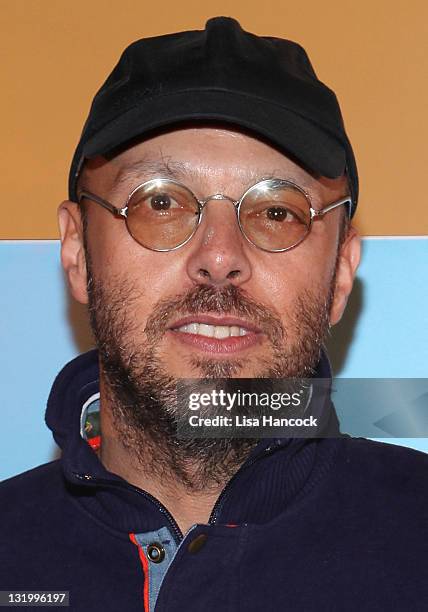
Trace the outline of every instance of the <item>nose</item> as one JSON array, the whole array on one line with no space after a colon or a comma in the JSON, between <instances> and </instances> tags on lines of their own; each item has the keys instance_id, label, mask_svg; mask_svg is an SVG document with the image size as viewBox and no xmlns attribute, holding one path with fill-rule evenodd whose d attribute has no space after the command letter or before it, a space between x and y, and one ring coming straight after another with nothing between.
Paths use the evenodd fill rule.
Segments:
<instances>
[{"instance_id":1,"label":"nose","mask_svg":"<svg viewBox=\"0 0 428 612\"><path fill-rule=\"evenodd\" d=\"M217 200L207 201L203 210L201 222L191 242L191 249L187 263L187 271L190 278L198 284L209 284L219 286L231 284L238 286L248 281L251 276L251 266L247 253L249 244L241 233L234 205L229 200Z\"/></svg>"}]
</instances>

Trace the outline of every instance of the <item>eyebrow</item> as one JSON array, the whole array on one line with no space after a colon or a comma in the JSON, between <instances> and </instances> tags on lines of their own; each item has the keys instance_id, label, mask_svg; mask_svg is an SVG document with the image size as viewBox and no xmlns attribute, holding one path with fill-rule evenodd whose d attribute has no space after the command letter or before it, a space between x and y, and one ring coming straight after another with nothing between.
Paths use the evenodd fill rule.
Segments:
<instances>
[{"instance_id":1,"label":"eyebrow","mask_svg":"<svg viewBox=\"0 0 428 612\"><path fill-rule=\"evenodd\" d=\"M136 180L149 180L154 177L159 177L168 178L182 182L188 181L193 182L201 178L209 168L205 167L198 166L199 170L193 170L189 168L189 165L181 161L174 160L170 157L154 157L147 155L136 161L128 163L120 167L116 176L114 184L111 190L112 195L119 194L124 185L131 186L131 183ZM284 179L292 181L308 190L310 186L309 181L302 177L298 178L285 171L278 169L268 172L262 172L257 169L243 169L237 173L246 183L243 189L246 189L260 181L268 179Z\"/></svg>"},{"instance_id":2,"label":"eyebrow","mask_svg":"<svg viewBox=\"0 0 428 612\"><path fill-rule=\"evenodd\" d=\"M142 175L148 176L155 175L160 175L164 177L179 180L190 178L190 174L184 163L163 157L157 158L147 156L136 161L126 164L120 168L116 176L113 191L117 191L123 184L127 184L131 179L141 178Z\"/></svg>"}]
</instances>

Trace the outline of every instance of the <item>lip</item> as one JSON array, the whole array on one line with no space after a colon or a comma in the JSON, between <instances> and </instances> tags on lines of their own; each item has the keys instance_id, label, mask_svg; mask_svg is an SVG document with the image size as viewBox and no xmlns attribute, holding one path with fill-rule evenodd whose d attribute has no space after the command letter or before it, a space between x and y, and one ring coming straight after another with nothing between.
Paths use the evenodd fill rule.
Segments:
<instances>
[{"instance_id":1,"label":"lip","mask_svg":"<svg viewBox=\"0 0 428 612\"><path fill-rule=\"evenodd\" d=\"M235 317L227 316L219 317L214 315L204 314L199 315L195 314L196 315L190 315L179 319L170 325L168 329L173 331L180 327L193 322L217 326L235 326L242 327L255 334L260 334L261 332L260 328L249 322ZM193 334L185 334L189 336ZM224 340L220 341L224 343Z\"/></svg>"},{"instance_id":2,"label":"lip","mask_svg":"<svg viewBox=\"0 0 428 612\"><path fill-rule=\"evenodd\" d=\"M201 335L178 331L177 329L169 329L168 334L180 343L201 351L212 354L230 354L250 348L260 344L262 340L263 334L251 331L247 334L243 336L232 336L222 339L218 339Z\"/></svg>"}]
</instances>

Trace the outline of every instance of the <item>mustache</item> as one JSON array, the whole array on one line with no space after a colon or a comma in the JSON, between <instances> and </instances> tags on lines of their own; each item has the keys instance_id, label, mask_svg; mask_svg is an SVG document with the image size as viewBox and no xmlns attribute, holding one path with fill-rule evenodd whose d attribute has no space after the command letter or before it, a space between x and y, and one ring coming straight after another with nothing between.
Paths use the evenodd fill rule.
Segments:
<instances>
[{"instance_id":1,"label":"mustache","mask_svg":"<svg viewBox=\"0 0 428 612\"><path fill-rule=\"evenodd\" d=\"M155 342L164 334L177 315L184 316L195 314L209 314L213 313L243 318L256 324L268 337L274 344L283 343L286 334L280 316L272 306L268 307L252 299L244 289L230 284L223 287L217 287L210 285L196 285L184 294L178 294L158 301L146 322L145 331L147 337L150 342Z\"/></svg>"}]
</instances>

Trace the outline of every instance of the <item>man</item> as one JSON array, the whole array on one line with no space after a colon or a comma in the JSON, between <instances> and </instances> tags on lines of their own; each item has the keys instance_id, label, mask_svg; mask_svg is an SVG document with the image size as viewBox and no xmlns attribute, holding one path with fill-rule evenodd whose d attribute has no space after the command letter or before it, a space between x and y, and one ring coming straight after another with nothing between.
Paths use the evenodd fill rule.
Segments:
<instances>
[{"instance_id":1,"label":"man","mask_svg":"<svg viewBox=\"0 0 428 612\"><path fill-rule=\"evenodd\" d=\"M129 46L94 100L70 170L70 199L60 205L61 258L73 298L87 304L98 350L77 357L58 374L49 398L46 420L62 450L62 458L1 483L2 589L68 591L73 610L378 610L423 610L428 604L425 571L427 524L425 507L427 457L420 452L341 434L332 402L314 394L308 408L324 417L316 436L178 436L178 428L185 416L176 385L182 379L330 379L331 373L322 342L344 312L360 258L360 239L350 222L358 201L357 169L334 93L318 80L304 50L293 42L245 33L234 19L219 17L208 21L205 29L140 40Z\"/></svg>"}]
</instances>

